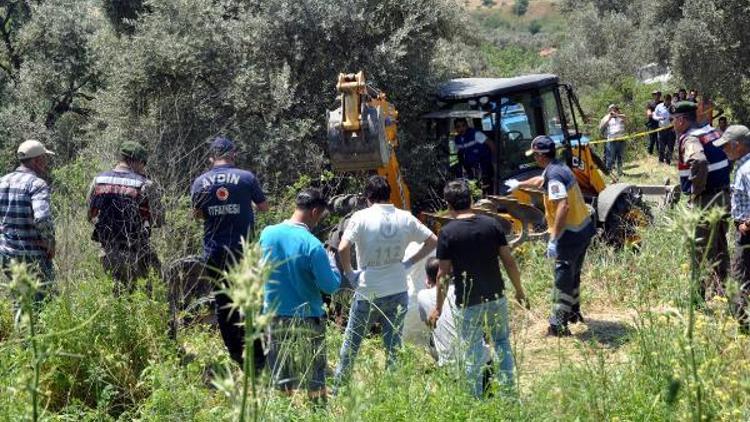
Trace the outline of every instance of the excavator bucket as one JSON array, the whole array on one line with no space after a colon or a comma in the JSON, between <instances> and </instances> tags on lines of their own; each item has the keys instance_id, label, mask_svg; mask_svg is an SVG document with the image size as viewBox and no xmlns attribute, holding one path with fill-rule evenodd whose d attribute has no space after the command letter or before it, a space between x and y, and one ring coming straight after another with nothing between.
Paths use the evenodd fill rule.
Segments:
<instances>
[{"instance_id":1,"label":"excavator bucket","mask_svg":"<svg viewBox=\"0 0 750 422\"><path fill-rule=\"evenodd\" d=\"M371 170L384 166L388 163L390 155L390 149L385 136L385 124L381 107L374 107L363 105L361 128L356 131L350 131L343 129L344 115L342 106L327 113L328 131L328 148L331 164L334 171L348 171Z\"/></svg>"}]
</instances>

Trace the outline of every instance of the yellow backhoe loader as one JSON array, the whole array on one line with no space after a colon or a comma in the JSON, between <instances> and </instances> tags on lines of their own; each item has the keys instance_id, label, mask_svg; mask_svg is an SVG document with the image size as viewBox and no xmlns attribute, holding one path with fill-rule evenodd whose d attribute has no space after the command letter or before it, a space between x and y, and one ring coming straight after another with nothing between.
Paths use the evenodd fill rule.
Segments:
<instances>
[{"instance_id":1,"label":"yellow backhoe loader","mask_svg":"<svg viewBox=\"0 0 750 422\"><path fill-rule=\"evenodd\" d=\"M457 119L466 120L469 126L487 136L495 144L493 160L494 174L482 200L476 202L476 211L498 217L512 236L511 245L517 245L527 240L546 237L546 225L541 192L530 189L508 193L503 182L511 178L521 180L541 174L541 170L524 154L535 136L544 135L551 137L562 151L562 156L573 170L605 241L617 247L639 241L637 228L650 221L650 207L671 205L678 197L679 191L675 185L636 185L624 183L607 184L603 165L588 143L588 138L579 131L579 123L586 118L570 85L560 83L556 75L536 74L509 78L471 78L451 80L441 85L436 94L436 109L422 116L427 122L428 131L438 143L448 145L449 157L425 157L443 165L446 174L461 176L460 164L455 155L453 122ZM400 208L410 209L411 199L396 156L398 112L382 92L367 84L363 71L356 74L339 74L337 89L340 94L340 107L328 113L328 149L333 171L376 171L387 178L393 188L391 201ZM421 214L422 219L436 232L448 221L447 217L430 212Z\"/></svg>"}]
</instances>

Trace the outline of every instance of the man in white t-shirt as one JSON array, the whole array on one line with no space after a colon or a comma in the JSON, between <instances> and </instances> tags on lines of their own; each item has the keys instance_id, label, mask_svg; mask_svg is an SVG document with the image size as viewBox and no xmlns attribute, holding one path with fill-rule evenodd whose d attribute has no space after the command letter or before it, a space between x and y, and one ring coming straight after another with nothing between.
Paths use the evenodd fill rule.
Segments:
<instances>
[{"instance_id":1,"label":"man in white t-shirt","mask_svg":"<svg viewBox=\"0 0 750 422\"><path fill-rule=\"evenodd\" d=\"M625 115L621 114L619 107L614 104L610 104L606 115L600 121L599 127L606 135L607 139L612 139L619 138L625 135ZM605 146L605 166L607 171L611 171L613 166L616 166L618 175L622 175L622 164L625 147L625 140L608 142Z\"/></svg>"},{"instance_id":2,"label":"man in white t-shirt","mask_svg":"<svg viewBox=\"0 0 750 422\"><path fill-rule=\"evenodd\" d=\"M371 322L381 321L383 341L387 352L387 361L389 366L395 362L395 349L400 348L404 317L408 304L406 272L415 262L419 262L435 249L438 238L409 212L395 208L389 201L391 188L383 176L371 176L365 188L365 195L370 206L353 214L344 232L339 248L342 268L350 282L356 289L335 375L335 389L348 377L363 339L369 331ZM405 251L410 242L422 243L421 248L412 256L405 259ZM356 245L356 255L359 270L353 271L350 258L352 244Z\"/></svg>"}]
</instances>

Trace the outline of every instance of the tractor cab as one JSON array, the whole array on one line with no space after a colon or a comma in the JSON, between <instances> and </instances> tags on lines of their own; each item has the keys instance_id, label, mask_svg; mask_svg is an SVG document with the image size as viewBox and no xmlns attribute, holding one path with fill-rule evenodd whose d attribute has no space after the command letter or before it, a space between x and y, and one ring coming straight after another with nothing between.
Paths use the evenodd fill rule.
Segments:
<instances>
[{"instance_id":1,"label":"tractor cab","mask_svg":"<svg viewBox=\"0 0 750 422\"><path fill-rule=\"evenodd\" d=\"M553 139L564 152L565 159L571 167L581 167L572 149L585 146L589 139L580 133L578 124L583 117L572 90L568 85L560 84L558 77L549 73L508 78L470 78L450 80L439 87L436 97L438 109L422 116L429 121L429 132L441 145L447 145L450 152L447 172L455 177L465 176L464 170L455 141L457 133L455 122L465 119L470 128L485 135L492 147L493 174L489 186L484 186L487 194L501 195L506 193L502 182L510 178L527 178L542 173L531 158L524 155L534 137L545 134ZM595 195L605 187L602 183L581 183L582 188L586 187L591 190L590 195Z\"/></svg>"}]
</instances>

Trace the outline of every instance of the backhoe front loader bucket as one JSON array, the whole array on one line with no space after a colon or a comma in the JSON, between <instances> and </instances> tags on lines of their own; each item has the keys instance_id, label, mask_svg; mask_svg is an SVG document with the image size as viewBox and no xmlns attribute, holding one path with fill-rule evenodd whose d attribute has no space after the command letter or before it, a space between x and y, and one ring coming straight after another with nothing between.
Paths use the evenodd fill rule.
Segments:
<instances>
[{"instance_id":1,"label":"backhoe front loader bucket","mask_svg":"<svg viewBox=\"0 0 750 422\"><path fill-rule=\"evenodd\" d=\"M363 119L360 130L354 132L342 130L342 108L327 112L328 130L328 149L332 167L334 171L348 171L371 170L384 166L388 163L390 152L385 136L385 127L383 115L379 107L363 106Z\"/></svg>"}]
</instances>

